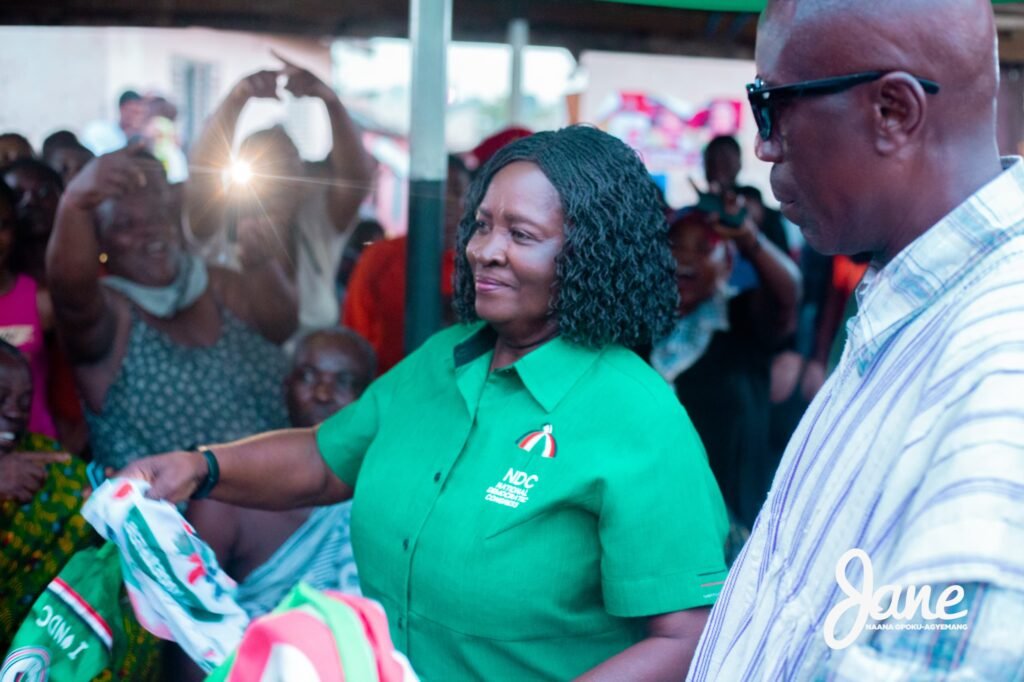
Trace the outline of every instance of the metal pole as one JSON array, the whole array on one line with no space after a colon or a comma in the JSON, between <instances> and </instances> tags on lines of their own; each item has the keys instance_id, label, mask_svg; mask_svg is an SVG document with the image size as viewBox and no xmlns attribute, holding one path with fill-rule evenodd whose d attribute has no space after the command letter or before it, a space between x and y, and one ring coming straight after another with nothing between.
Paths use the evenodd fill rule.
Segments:
<instances>
[{"instance_id":1,"label":"metal pole","mask_svg":"<svg viewBox=\"0 0 1024 682\"><path fill-rule=\"evenodd\" d=\"M447 162L445 146L445 111L447 100L447 50L451 29L451 0L410 0L410 37L412 62L409 201L405 327L404 340L406 354L412 351L441 327L441 299L440 280Z\"/></svg>"},{"instance_id":2,"label":"metal pole","mask_svg":"<svg viewBox=\"0 0 1024 682\"><path fill-rule=\"evenodd\" d=\"M511 70L511 79L509 103L509 124L514 125L521 125L524 120L523 91L522 85L523 77L523 57L525 49L529 41L529 25L527 19L511 19L508 28L508 41L512 49Z\"/></svg>"}]
</instances>

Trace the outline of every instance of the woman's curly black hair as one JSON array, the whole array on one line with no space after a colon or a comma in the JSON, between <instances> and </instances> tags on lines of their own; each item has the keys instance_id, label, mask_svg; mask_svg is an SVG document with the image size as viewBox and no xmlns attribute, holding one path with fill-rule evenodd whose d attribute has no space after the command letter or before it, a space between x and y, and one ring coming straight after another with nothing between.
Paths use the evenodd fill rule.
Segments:
<instances>
[{"instance_id":1,"label":"woman's curly black hair","mask_svg":"<svg viewBox=\"0 0 1024 682\"><path fill-rule=\"evenodd\" d=\"M550 306L558 319L560 333L567 340L596 349L613 343L635 348L667 334L675 321L678 298L674 260L667 241L667 225L658 189L637 154L623 142L595 128L579 125L551 132L542 132L514 141L497 152L477 174L468 190L465 215L459 225L453 303L459 318L465 322L476 320L474 279L466 254L466 246L475 229L476 213L493 177L504 167L519 160L536 164L559 193L565 221L565 243L555 262L557 282Z\"/></svg>"}]
</instances>

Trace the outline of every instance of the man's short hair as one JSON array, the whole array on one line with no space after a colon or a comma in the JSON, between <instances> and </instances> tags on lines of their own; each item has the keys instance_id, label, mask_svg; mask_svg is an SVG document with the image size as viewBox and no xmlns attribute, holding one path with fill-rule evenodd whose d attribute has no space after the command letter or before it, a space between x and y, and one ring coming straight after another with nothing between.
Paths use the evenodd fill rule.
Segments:
<instances>
[{"instance_id":1,"label":"man's short hair","mask_svg":"<svg viewBox=\"0 0 1024 682\"><path fill-rule=\"evenodd\" d=\"M143 98L137 91L128 89L121 94L118 100L119 108L130 102L141 101Z\"/></svg>"},{"instance_id":2,"label":"man's short hair","mask_svg":"<svg viewBox=\"0 0 1024 682\"><path fill-rule=\"evenodd\" d=\"M45 158L51 154L55 150L60 148L79 147L81 144L76 135L72 132L68 130L59 130L52 133L45 138L42 144L41 155Z\"/></svg>"},{"instance_id":3,"label":"man's short hair","mask_svg":"<svg viewBox=\"0 0 1024 682\"><path fill-rule=\"evenodd\" d=\"M739 143L734 136L720 135L712 139L705 148L704 155L706 159L710 153L719 149L723 150L728 149L735 152L737 155L741 154L741 148Z\"/></svg>"},{"instance_id":4,"label":"man's short hair","mask_svg":"<svg viewBox=\"0 0 1024 682\"><path fill-rule=\"evenodd\" d=\"M301 333L296 340L291 360L291 369L295 370L295 359L300 351L312 337L321 336L328 336L345 339L351 342L356 349L362 356L362 360L368 372L368 378L372 380L377 374L377 357L372 345L362 336L350 328L339 325L337 326L313 329Z\"/></svg>"}]
</instances>

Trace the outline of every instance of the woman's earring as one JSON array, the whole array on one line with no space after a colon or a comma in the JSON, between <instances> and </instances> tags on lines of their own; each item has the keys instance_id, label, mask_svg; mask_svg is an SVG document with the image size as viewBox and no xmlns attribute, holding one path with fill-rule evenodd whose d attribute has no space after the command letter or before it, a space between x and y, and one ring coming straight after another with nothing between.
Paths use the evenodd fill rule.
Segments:
<instances>
[{"instance_id":1,"label":"woman's earring","mask_svg":"<svg viewBox=\"0 0 1024 682\"><path fill-rule=\"evenodd\" d=\"M102 264L106 264L108 261L108 254L105 252L101 252L99 255L99 263Z\"/></svg>"}]
</instances>

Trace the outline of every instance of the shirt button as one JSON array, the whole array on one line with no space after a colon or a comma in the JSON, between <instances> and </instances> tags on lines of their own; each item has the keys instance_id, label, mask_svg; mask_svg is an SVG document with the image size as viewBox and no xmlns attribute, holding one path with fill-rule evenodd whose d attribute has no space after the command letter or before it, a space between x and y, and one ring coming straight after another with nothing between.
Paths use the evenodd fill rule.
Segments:
<instances>
[{"instance_id":1,"label":"shirt button","mask_svg":"<svg viewBox=\"0 0 1024 682\"><path fill-rule=\"evenodd\" d=\"M441 473L437 471L434 475L433 479L435 483L440 481L441 477Z\"/></svg>"},{"instance_id":2,"label":"shirt button","mask_svg":"<svg viewBox=\"0 0 1024 682\"><path fill-rule=\"evenodd\" d=\"M397 618L397 626L399 630L403 630L404 628L404 621L402 617Z\"/></svg>"},{"instance_id":3,"label":"shirt button","mask_svg":"<svg viewBox=\"0 0 1024 682\"><path fill-rule=\"evenodd\" d=\"M407 539L409 538L403 539L402 544L403 550L408 550L409 546L409 539Z\"/></svg>"}]
</instances>

